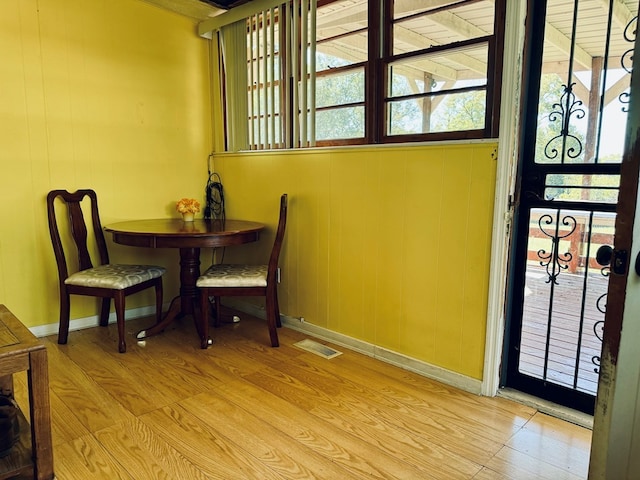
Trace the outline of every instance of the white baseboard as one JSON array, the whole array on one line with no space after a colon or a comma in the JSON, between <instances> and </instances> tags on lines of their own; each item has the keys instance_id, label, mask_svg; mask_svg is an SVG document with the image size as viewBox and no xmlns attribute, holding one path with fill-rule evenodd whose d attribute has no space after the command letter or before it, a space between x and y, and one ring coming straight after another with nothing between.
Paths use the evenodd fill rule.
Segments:
<instances>
[{"instance_id":1,"label":"white baseboard","mask_svg":"<svg viewBox=\"0 0 640 480\"><path fill-rule=\"evenodd\" d=\"M96 327L99 323L99 315L94 315L94 316L71 320L69 324L69 331L75 331L87 328ZM41 337L57 334L59 323L56 321L55 323L31 327L29 329L34 336ZM155 306L146 306L148 307L143 307L126 310L125 316L126 320L130 320L145 316L155 315ZM117 322L115 312L111 312L109 319L109 324ZM166 304L163 309L165 312L168 307Z\"/></svg>"},{"instance_id":2,"label":"white baseboard","mask_svg":"<svg viewBox=\"0 0 640 480\"><path fill-rule=\"evenodd\" d=\"M474 394L480 395L482 384L480 380L474 379L382 347L321 327L299 320L301 319L281 315L282 324L287 327L383 361L393 365ZM244 302L234 302L232 307L261 319L267 318L263 307ZM99 315L77 319L70 321L69 332L98 326ZM42 337L58 334L58 322L49 324L28 328L36 337ZM148 306L125 311L127 320L153 315L156 307ZM109 316L109 323L115 323L116 319L114 311ZM168 308L167 304L164 309Z\"/></svg>"},{"instance_id":3,"label":"white baseboard","mask_svg":"<svg viewBox=\"0 0 640 480\"><path fill-rule=\"evenodd\" d=\"M312 336L369 356L401 368L454 387L477 395L481 395L482 381L468 377L388 349L365 342L334 331L305 322L297 318L280 315L283 326L308 334ZM264 308L253 304L242 302L235 302L232 307L259 318L266 319Z\"/></svg>"}]
</instances>

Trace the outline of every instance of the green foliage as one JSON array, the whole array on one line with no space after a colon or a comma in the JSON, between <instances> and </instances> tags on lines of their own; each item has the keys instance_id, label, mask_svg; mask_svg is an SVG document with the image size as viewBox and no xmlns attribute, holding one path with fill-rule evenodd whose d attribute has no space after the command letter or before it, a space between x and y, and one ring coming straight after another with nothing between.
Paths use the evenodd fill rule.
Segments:
<instances>
[{"instance_id":1,"label":"green foliage","mask_svg":"<svg viewBox=\"0 0 640 480\"><path fill-rule=\"evenodd\" d=\"M360 68L345 73L318 77L316 81L316 108L329 107L351 104L359 102L364 103L365 90L364 79L364 71ZM329 139L339 139L363 137L365 132L364 121L364 107L355 106L316 111L316 139L320 140ZM335 64L335 59L326 55L318 54L318 65Z\"/></svg>"},{"instance_id":2,"label":"green foliage","mask_svg":"<svg viewBox=\"0 0 640 480\"><path fill-rule=\"evenodd\" d=\"M553 174L547 176L547 185L558 185L558 188L546 188L546 196L555 200L572 201L586 201L610 203L616 203L617 201L619 183L620 179L619 175L571 175ZM599 188L583 188L585 187L601 187Z\"/></svg>"},{"instance_id":3,"label":"green foliage","mask_svg":"<svg viewBox=\"0 0 640 480\"><path fill-rule=\"evenodd\" d=\"M575 97L567 96L566 86L558 74L546 74L541 77L541 82L538 112L538 126L536 137L535 162L540 163L581 163L585 161L584 146L587 140L583 131L586 127L586 122L579 123L588 113L584 104ZM619 184L619 175L574 175L552 174L545 179L548 186L558 185L557 188L547 188L545 194L549 198L567 201L589 201L613 203L617 202L617 188ZM616 161L616 155L610 155L597 160L602 163ZM570 112L566 132L562 132L564 120L568 112Z\"/></svg>"},{"instance_id":4,"label":"green foliage","mask_svg":"<svg viewBox=\"0 0 640 480\"><path fill-rule=\"evenodd\" d=\"M577 122L583 118L586 112L583 103L574 97L570 97L567 103L566 87L559 75L555 74L546 74L541 77L540 95L538 109L538 129L536 133L536 142L535 159L536 163L582 163L584 159L584 149L585 141L584 134L578 127ZM563 135L563 123L568 116L567 133Z\"/></svg>"},{"instance_id":5,"label":"green foliage","mask_svg":"<svg viewBox=\"0 0 640 480\"><path fill-rule=\"evenodd\" d=\"M364 136L365 126L364 107L346 107L344 108L338 108L325 111L320 111L316 113L316 140L358 138Z\"/></svg>"},{"instance_id":6,"label":"green foliage","mask_svg":"<svg viewBox=\"0 0 640 480\"><path fill-rule=\"evenodd\" d=\"M485 91L473 91L463 93L447 95L442 103L437 107L432 116L432 126L431 131L454 131L478 129L484 128L485 122L485 110L486 96Z\"/></svg>"}]
</instances>

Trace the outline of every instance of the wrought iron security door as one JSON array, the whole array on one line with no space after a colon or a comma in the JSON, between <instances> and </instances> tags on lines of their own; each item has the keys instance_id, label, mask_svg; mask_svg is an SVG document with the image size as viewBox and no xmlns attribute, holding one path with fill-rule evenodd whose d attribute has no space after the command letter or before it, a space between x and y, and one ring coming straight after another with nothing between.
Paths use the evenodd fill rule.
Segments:
<instances>
[{"instance_id":1,"label":"wrought iron security door","mask_svg":"<svg viewBox=\"0 0 640 480\"><path fill-rule=\"evenodd\" d=\"M633 44L637 22L638 0L530 0L528 19L530 24L525 62L527 72L515 212L513 246L510 264L506 364L502 384L589 413L593 412L598 379L602 332L611 259L608 247L612 246L620 169L623 149Z\"/></svg>"}]
</instances>

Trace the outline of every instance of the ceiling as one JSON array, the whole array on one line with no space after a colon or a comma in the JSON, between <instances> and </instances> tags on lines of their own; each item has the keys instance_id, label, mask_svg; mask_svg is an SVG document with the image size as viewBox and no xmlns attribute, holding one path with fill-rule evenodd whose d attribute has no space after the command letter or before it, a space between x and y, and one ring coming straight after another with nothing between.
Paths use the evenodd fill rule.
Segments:
<instances>
[{"instance_id":1,"label":"ceiling","mask_svg":"<svg viewBox=\"0 0 640 480\"><path fill-rule=\"evenodd\" d=\"M227 10L221 8L217 8L210 4L199 0L141 0L147 3L153 4L157 6L197 20L202 21L221 14Z\"/></svg>"},{"instance_id":2,"label":"ceiling","mask_svg":"<svg viewBox=\"0 0 640 480\"><path fill-rule=\"evenodd\" d=\"M608 53L603 50L609 0L580 0L580 27L575 38L574 71L591 71L593 59L608 55L611 60L610 68L615 68L631 48L623 33L630 28L626 26L637 13L637 0L614 0L612 21L614 33L608 44ZM412 51L430 45L441 45L492 32L492 16L487 17L483 12L493 10L482 5L489 4L494 0L483 0L456 10L455 16L438 13L428 16L419 16L412 22L398 23L395 30L395 39L400 50ZM572 49L571 35L572 23L571 9L567 0L548 0L549 15L546 27L545 58L545 71L566 72L566 61ZM318 38L325 38L337 35L339 39L345 33L366 27L366 0L344 0L327 6L318 18ZM438 60L411 66L420 69L416 78L422 78L425 72L445 80L450 79L474 78L486 71L486 59L481 56L475 57L473 50L446 60L454 60L458 63L441 65ZM141 0L200 21L209 19L228 11L223 8L216 8L213 4L235 7L252 0ZM358 36L346 36L339 42L334 42L331 47L340 50L334 54L347 58L352 57L352 61L361 61L366 54L366 40L358 42ZM394 0L395 10L404 16L424 9L426 0ZM623 79L618 91L628 87L628 79ZM435 4L448 4L450 0L429 0ZM584 87L578 82L577 88Z\"/></svg>"}]
</instances>

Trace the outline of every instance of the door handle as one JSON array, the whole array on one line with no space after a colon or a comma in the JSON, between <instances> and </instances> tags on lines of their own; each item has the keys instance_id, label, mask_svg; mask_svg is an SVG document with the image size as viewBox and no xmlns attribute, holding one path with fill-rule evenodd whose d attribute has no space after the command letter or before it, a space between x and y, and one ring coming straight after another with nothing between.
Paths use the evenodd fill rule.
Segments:
<instances>
[{"instance_id":1,"label":"door handle","mask_svg":"<svg viewBox=\"0 0 640 480\"><path fill-rule=\"evenodd\" d=\"M636 259L635 264L635 271L638 276L640 276L640 253L639 253Z\"/></svg>"},{"instance_id":2,"label":"door handle","mask_svg":"<svg viewBox=\"0 0 640 480\"><path fill-rule=\"evenodd\" d=\"M625 250L616 250L608 245L603 245L596 251L596 261L603 266L611 265L611 270L616 274L621 275L625 275L627 271L628 252ZM640 254L635 263L635 269L637 274L640 275Z\"/></svg>"},{"instance_id":3,"label":"door handle","mask_svg":"<svg viewBox=\"0 0 640 480\"><path fill-rule=\"evenodd\" d=\"M596 251L596 261L602 266L607 266L610 264L613 257L613 248L608 245L603 245Z\"/></svg>"}]
</instances>

